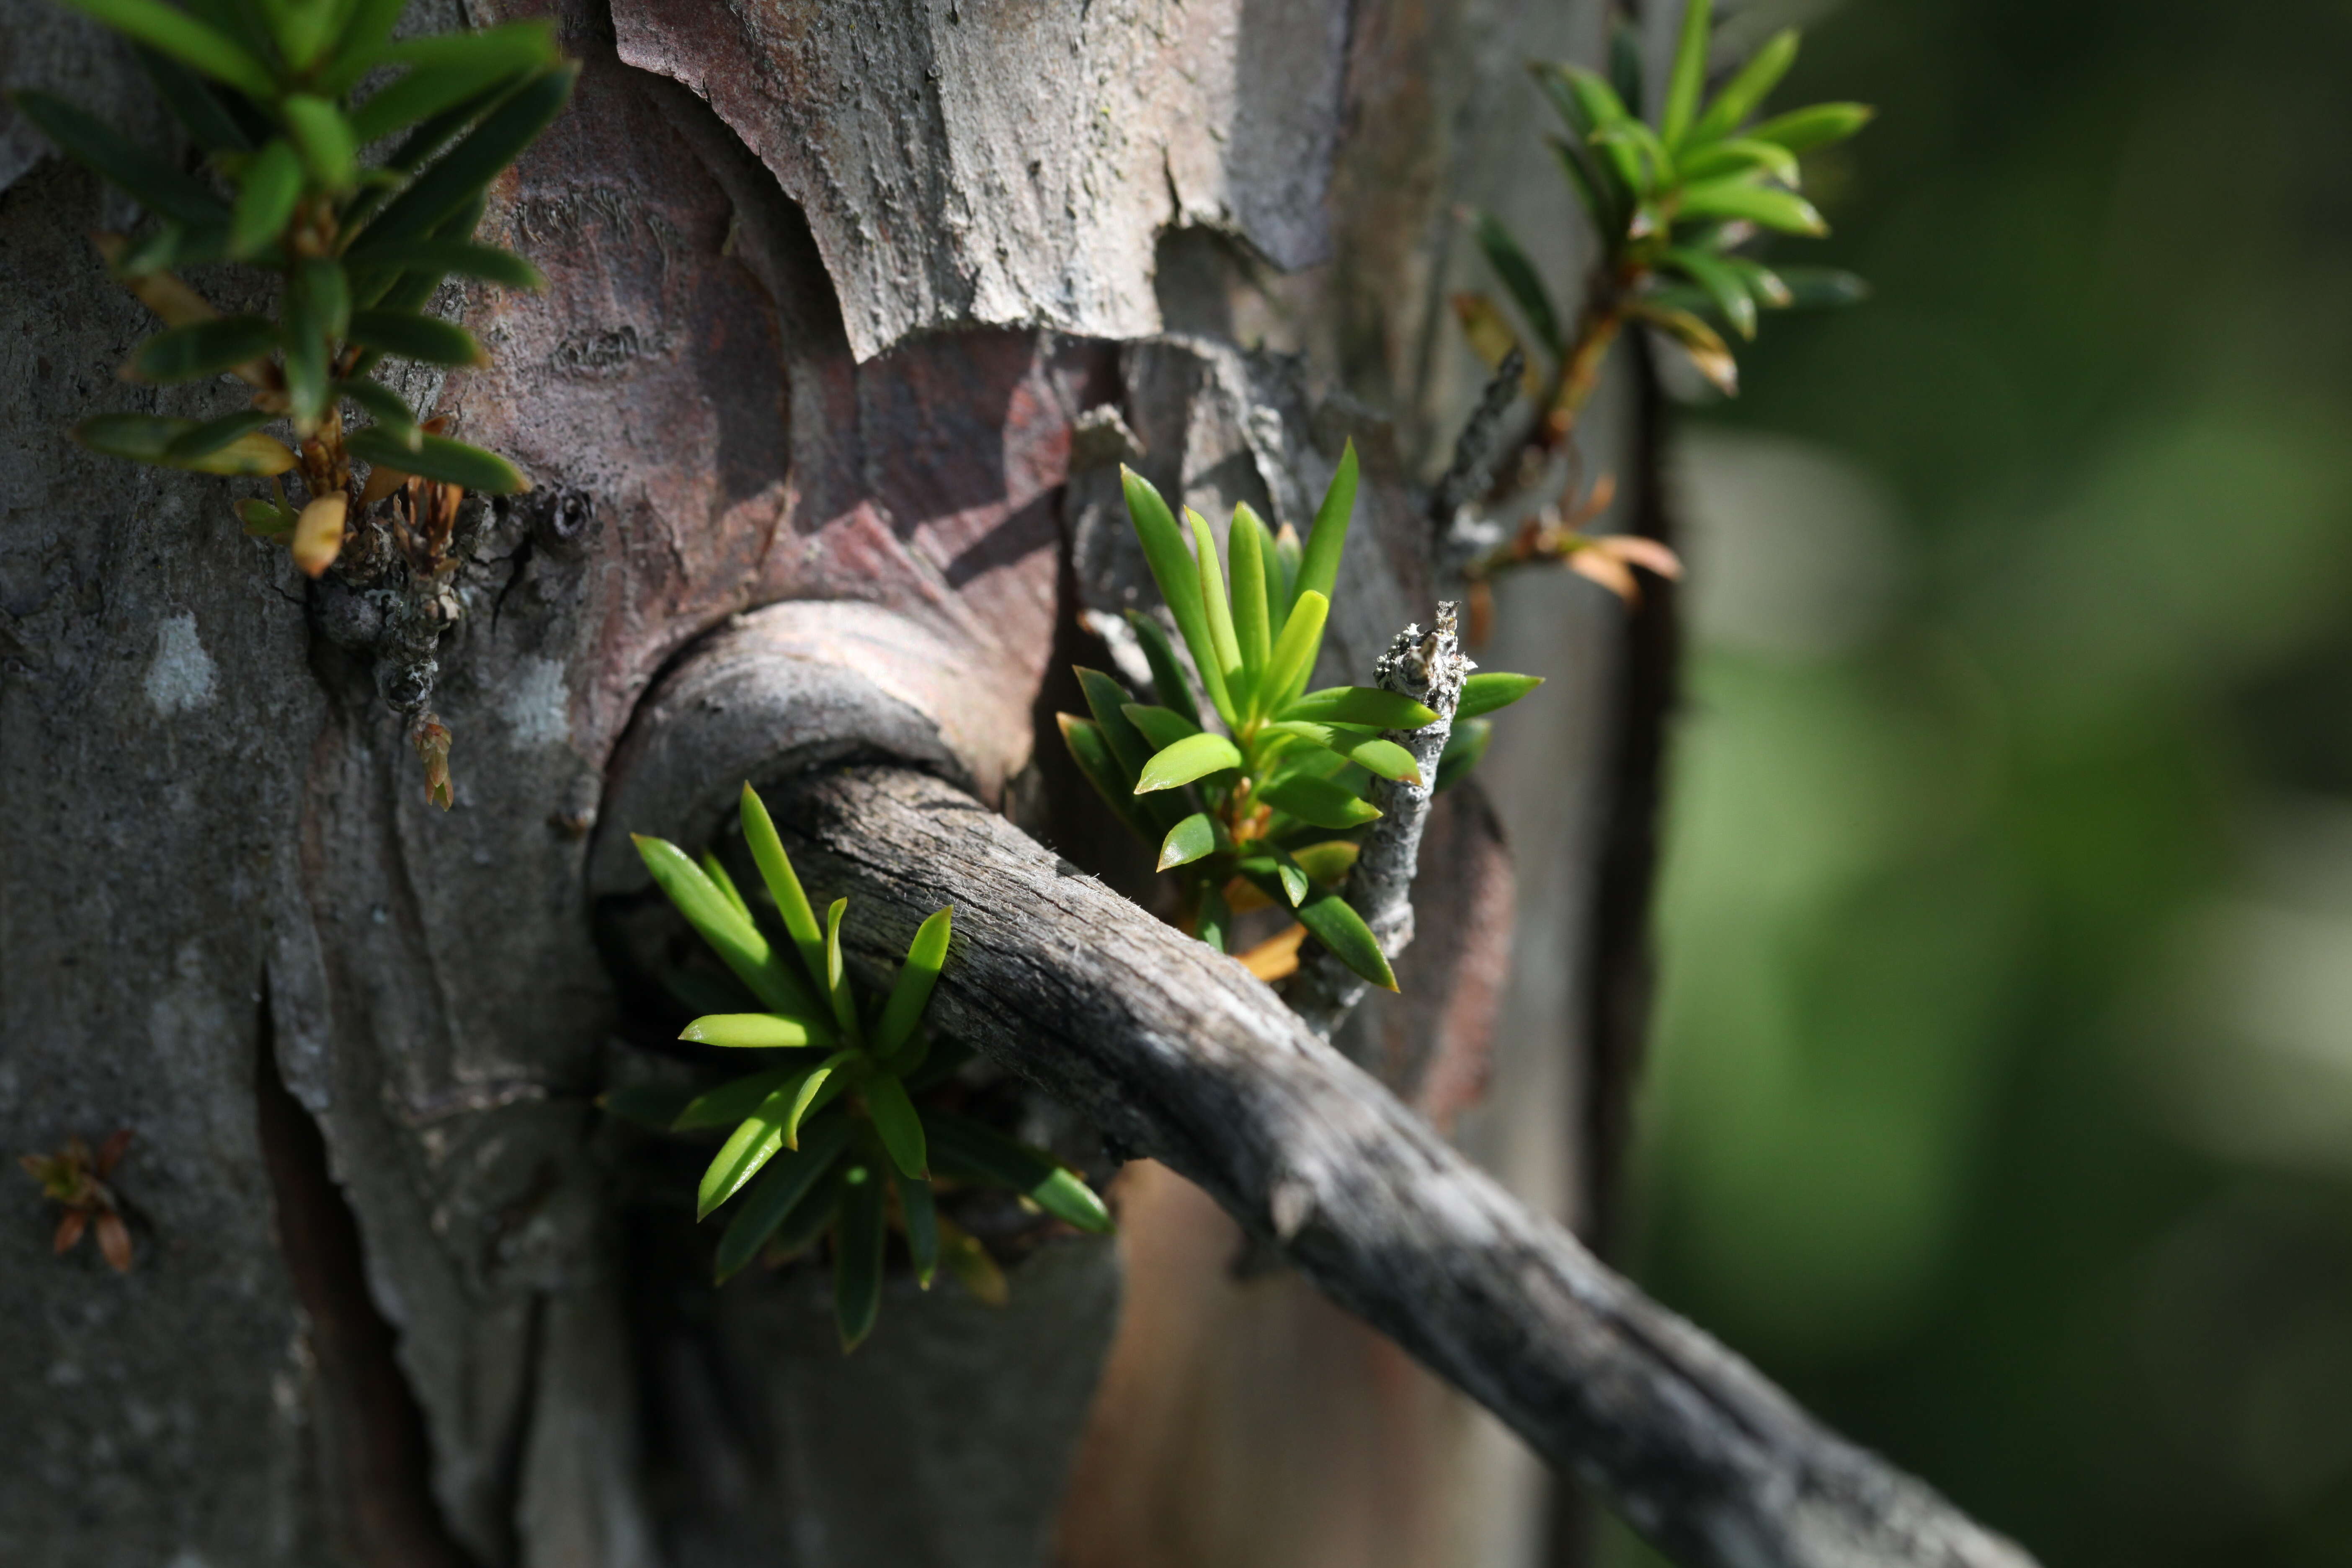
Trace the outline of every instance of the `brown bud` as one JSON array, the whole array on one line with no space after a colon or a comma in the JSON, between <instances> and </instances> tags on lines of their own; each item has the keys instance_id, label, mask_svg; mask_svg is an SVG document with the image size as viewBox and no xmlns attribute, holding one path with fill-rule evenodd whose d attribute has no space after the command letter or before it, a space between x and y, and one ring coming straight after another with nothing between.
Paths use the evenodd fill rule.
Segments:
<instances>
[{"instance_id":1,"label":"brown bud","mask_svg":"<svg viewBox=\"0 0 2352 1568\"><path fill-rule=\"evenodd\" d=\"M425 765L427 801L447 811L453 805L453 794L448 760L453 740L450 731L429 712L419 717L412 732L412 742Z\"/></svg>"}]
</instances>

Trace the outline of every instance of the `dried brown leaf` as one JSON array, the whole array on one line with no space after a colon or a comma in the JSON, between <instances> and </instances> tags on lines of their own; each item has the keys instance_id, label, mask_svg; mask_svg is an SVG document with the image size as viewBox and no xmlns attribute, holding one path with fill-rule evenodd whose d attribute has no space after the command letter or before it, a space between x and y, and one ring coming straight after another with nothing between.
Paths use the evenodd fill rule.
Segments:
<instances>
[{"instance_id":1,"label":"dried brown leaf","mask_svg":"<svg viewBox=\"0 0 2352 1568\"><path fill-rule=\"evenodd\" d=\"M1676 552L1661 542L1641 535L1618 534L1599 536L1591 539L1591 545L1633 565L1641 567L1670 580L1679 580L1683 573L1683 565Z\"/></svg>"},{"instance_id":2,"label":"dried brown leaf","mask_svg":"<svg viewBox=\"0 0 2352 1568\"><path fill-rule=\"evenodd\" d=\"M132 1247L127 1226L119 1215L110 1211L99 1213L94 1223L99 1247L107 1262L119 1273L129 1273L132 1263Z\"/></svg>"},{"instance_id":3,"label":"dried brown leaf","mask_svg":"<svg viewBox=\"0 0 2352 1568\"><path fill-rule=\"evenodd\" d=\"M1571 552L1567 563L1570 569L1606 588L1630 607L1640 604L1640 590L1631 570L1615 555L1589 546Z\"/></svg>"},{"instance_id":4,"label":"dried brown leaf","mask_svg":"<svg viewBox=\"0 0 2352 1568\"><path fill-rule=\"evenodd\" d=\"M214 319L219 312L174 273L159 270L136 277L121 279L125 287L169 327L179 327ZM110 268L117 265L128 244L123 235L101 232L91 238Z\"/></svg>"},{"instance_id":5,"label":"dried brown leaf","mask_svg":"<svg viewBox=\"0 0 2352 1568\"><path fill-rule=\"evenodd\" d=\"M1483 647L1491 636L1494 621L1494 599L1491 584L1482 577L1472 580L1467 588L1468 608L1467 637L1471 647Z\"/></svg>"},{"instance_id":6,"label":"dried brown leaf","mask_svg":"<svg viewBox=\"0 0 2352 1568\"><path fill-rule=\"evenodd\" d=\"M320 496L306 505L297 520L290 545L292 560L310 577L319 577L333 563L343 544L348 502L342 494Z\"/></svg>"},{"instance_id":7,"label":"dried brown leaf","mask_svg":"<svg viewBox=\"0 0 2352 1568\"><path fill-rule=\"evenodd\" d=\"M1579 526L1606 513L1615 501L1617 480L1613 472L1604 472L1597 478L1582 501L1571 505L1573 490L1562 496L1560 504L1570 526Z\"/></svg>"},{"instance_id":8,"label":"dried brown leaf","mask_svg":"<svg viewBox=\"0 0 2352 1568\"><path fill-rule=\"evenodd\" d=\"M1297 970L1299 947L1307 933L1304 925L1294 923L1286 931L1255 945L1237 956L1240 963L1256 978L1271 983L1286 978Z\"/></svg>"},{"instance_id":9,"label":"dried brown leaf","mask_svg":"<svg viewBox=\"0 0 2352 1568\"><path fill-rule=\"evenodd\" d=\"M1254 883L1239 877L1234 877L1221 890L1232 915L1238 916L1272 907L1273 900Z\"/></svg>"},{"instance_id":10,"label":"dried brown leaf","mask_svg":"<svg viewBox=\"0 0 2352 1568\"><path fill-rule=\"evenodd\" d=\"M363 510L375 505L407 482L413 476L402 471L380 465L371 469L369 477L360 497L360 506Z\"/></svg>"}]
</instances>

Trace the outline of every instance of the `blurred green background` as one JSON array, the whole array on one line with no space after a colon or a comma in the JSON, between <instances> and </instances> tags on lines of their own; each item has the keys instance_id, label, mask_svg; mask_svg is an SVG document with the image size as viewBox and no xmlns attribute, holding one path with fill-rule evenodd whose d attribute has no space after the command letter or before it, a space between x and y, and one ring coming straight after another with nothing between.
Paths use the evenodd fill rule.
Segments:
<instances>
[{"instance_id":1,"label":"blurred green background","mask_svg":"<svg viewBox=\"0 0 2352 1568\"><path fill-rule=\"evenodd\" d=\"M1837 1426L1917 1471L2056 1567L2352 1563L2352 8L2339 0L1847 0L1784 18L1809 24L1802 58L1777 101L1863 98L1880 121L1808 179L1837 232L1801 251L1867 275L1874 300L1841 317L1773 318L1743 360L1746 394L1683 421L1677 468L1695 574L1687 706L1677 738L1661 924L1665 983L1642 1113L1633 1264L1652 1289L1719 1333Z\"/></svg>"}]
</instances>

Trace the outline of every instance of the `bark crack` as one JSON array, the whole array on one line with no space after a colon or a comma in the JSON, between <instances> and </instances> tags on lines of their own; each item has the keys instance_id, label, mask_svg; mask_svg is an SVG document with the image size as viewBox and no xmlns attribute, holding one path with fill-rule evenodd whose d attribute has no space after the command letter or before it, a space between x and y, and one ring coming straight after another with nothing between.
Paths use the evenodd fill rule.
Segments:
<instances>
[{"instance_id":1,"label":"bark crack","mask_svg":"<svg viewBox=\"0 0 2352 1568\"><path fill-rule=\"evenodd\" d=\"M396 1359L396 1332L377 1308L367 1284L364 1249L355 1215L331 1173L322 1131L288 1088L277 1064L271 998L263 975L255 1079L256 1128L272 1194L276 1236L305 1318L316 1370L316 1398L321 1476L345 1556L366 1568L478 1568L455 1539L431 1489L429 1447L424 1414Z\"/></svg>"}]
</instances>

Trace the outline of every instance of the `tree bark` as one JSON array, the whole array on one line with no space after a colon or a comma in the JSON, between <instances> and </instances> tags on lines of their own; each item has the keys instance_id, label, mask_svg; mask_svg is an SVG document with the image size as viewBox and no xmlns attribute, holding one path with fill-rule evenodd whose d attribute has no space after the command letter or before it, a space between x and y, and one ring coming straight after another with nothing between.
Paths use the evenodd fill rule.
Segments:
<instances>
[{"instance_id":1,"label":"tree bark","mask_svg":"<svg viewBox=\"0 0 2352 1568\"><path fill-rule=\"evenodd\" d=\"M1357 439L1369 479L1323 674L1349 680L1436 597L1421 500L1480 380L1443 324L1461 201L1500 206L1572 283L1578 246L1528 121L1523 57L1595 54L1601 9L1496 0L1099 0L1087 7L902 0L717 7L675 0L564 0L552 9L584 69L572 109L497 189L486 229L550 274L543 297L444 296L495 354L490 370L406 388L533 476L530 494L472 515L434 704L455 735L456 810L430 809L398 718L375 689L381 609L239 533L219 480L118 466L67 441L70 423L109 406L221 414L226 388L131 389L111 374L152 323L104 275L83 237L134 216L12 121L0 124L0 1119L11 1153L131 1129L131 1273L47 1251L54 1217L27 1183L0 1205L0 1562L672 1568L778 1563L1413 1563L1533 1561L1543 1475L1498 1427L1289 1273L1244 1283L1223 1269L1242 1232L1163 1166L1129 1167L1118 1246L1055 1241L1017 1266L1004 1313L894 1285L877 1338L845 1363L823 1331L820 1269L709 1287L675 1162L594 1109L608 1084L660 1071L627 965L627 831L709 839L734 784L884 755L915 763L1141 898L1150 882L1044 733L1141 581L1115 500L1121 460L1221 521L1236 500L1302 526L1345 438ZM1583 952L1619 622L1604 595L1561 577L1511 585L1492 662L1556 678L1428 826L1403 996L1360 1011L1339 1043L1409 1105L1543 1204L1570 1203L1590 1107ZM121 47L41 0L0 0L5 84L57 87L159 146L165 132ZM1422 1121L1381 1112L1416 1162L1461 1170ZM1239 1191L1187 1148L1150 1142L1233 1207ZM527 7L436 0L423 20L488 23ZM1625 450L1607 396L1587 421L1594 462ZM1418 1342L1413 1348L1530 1430L1496 1390Z\"/></svg>"}]
</instances>

